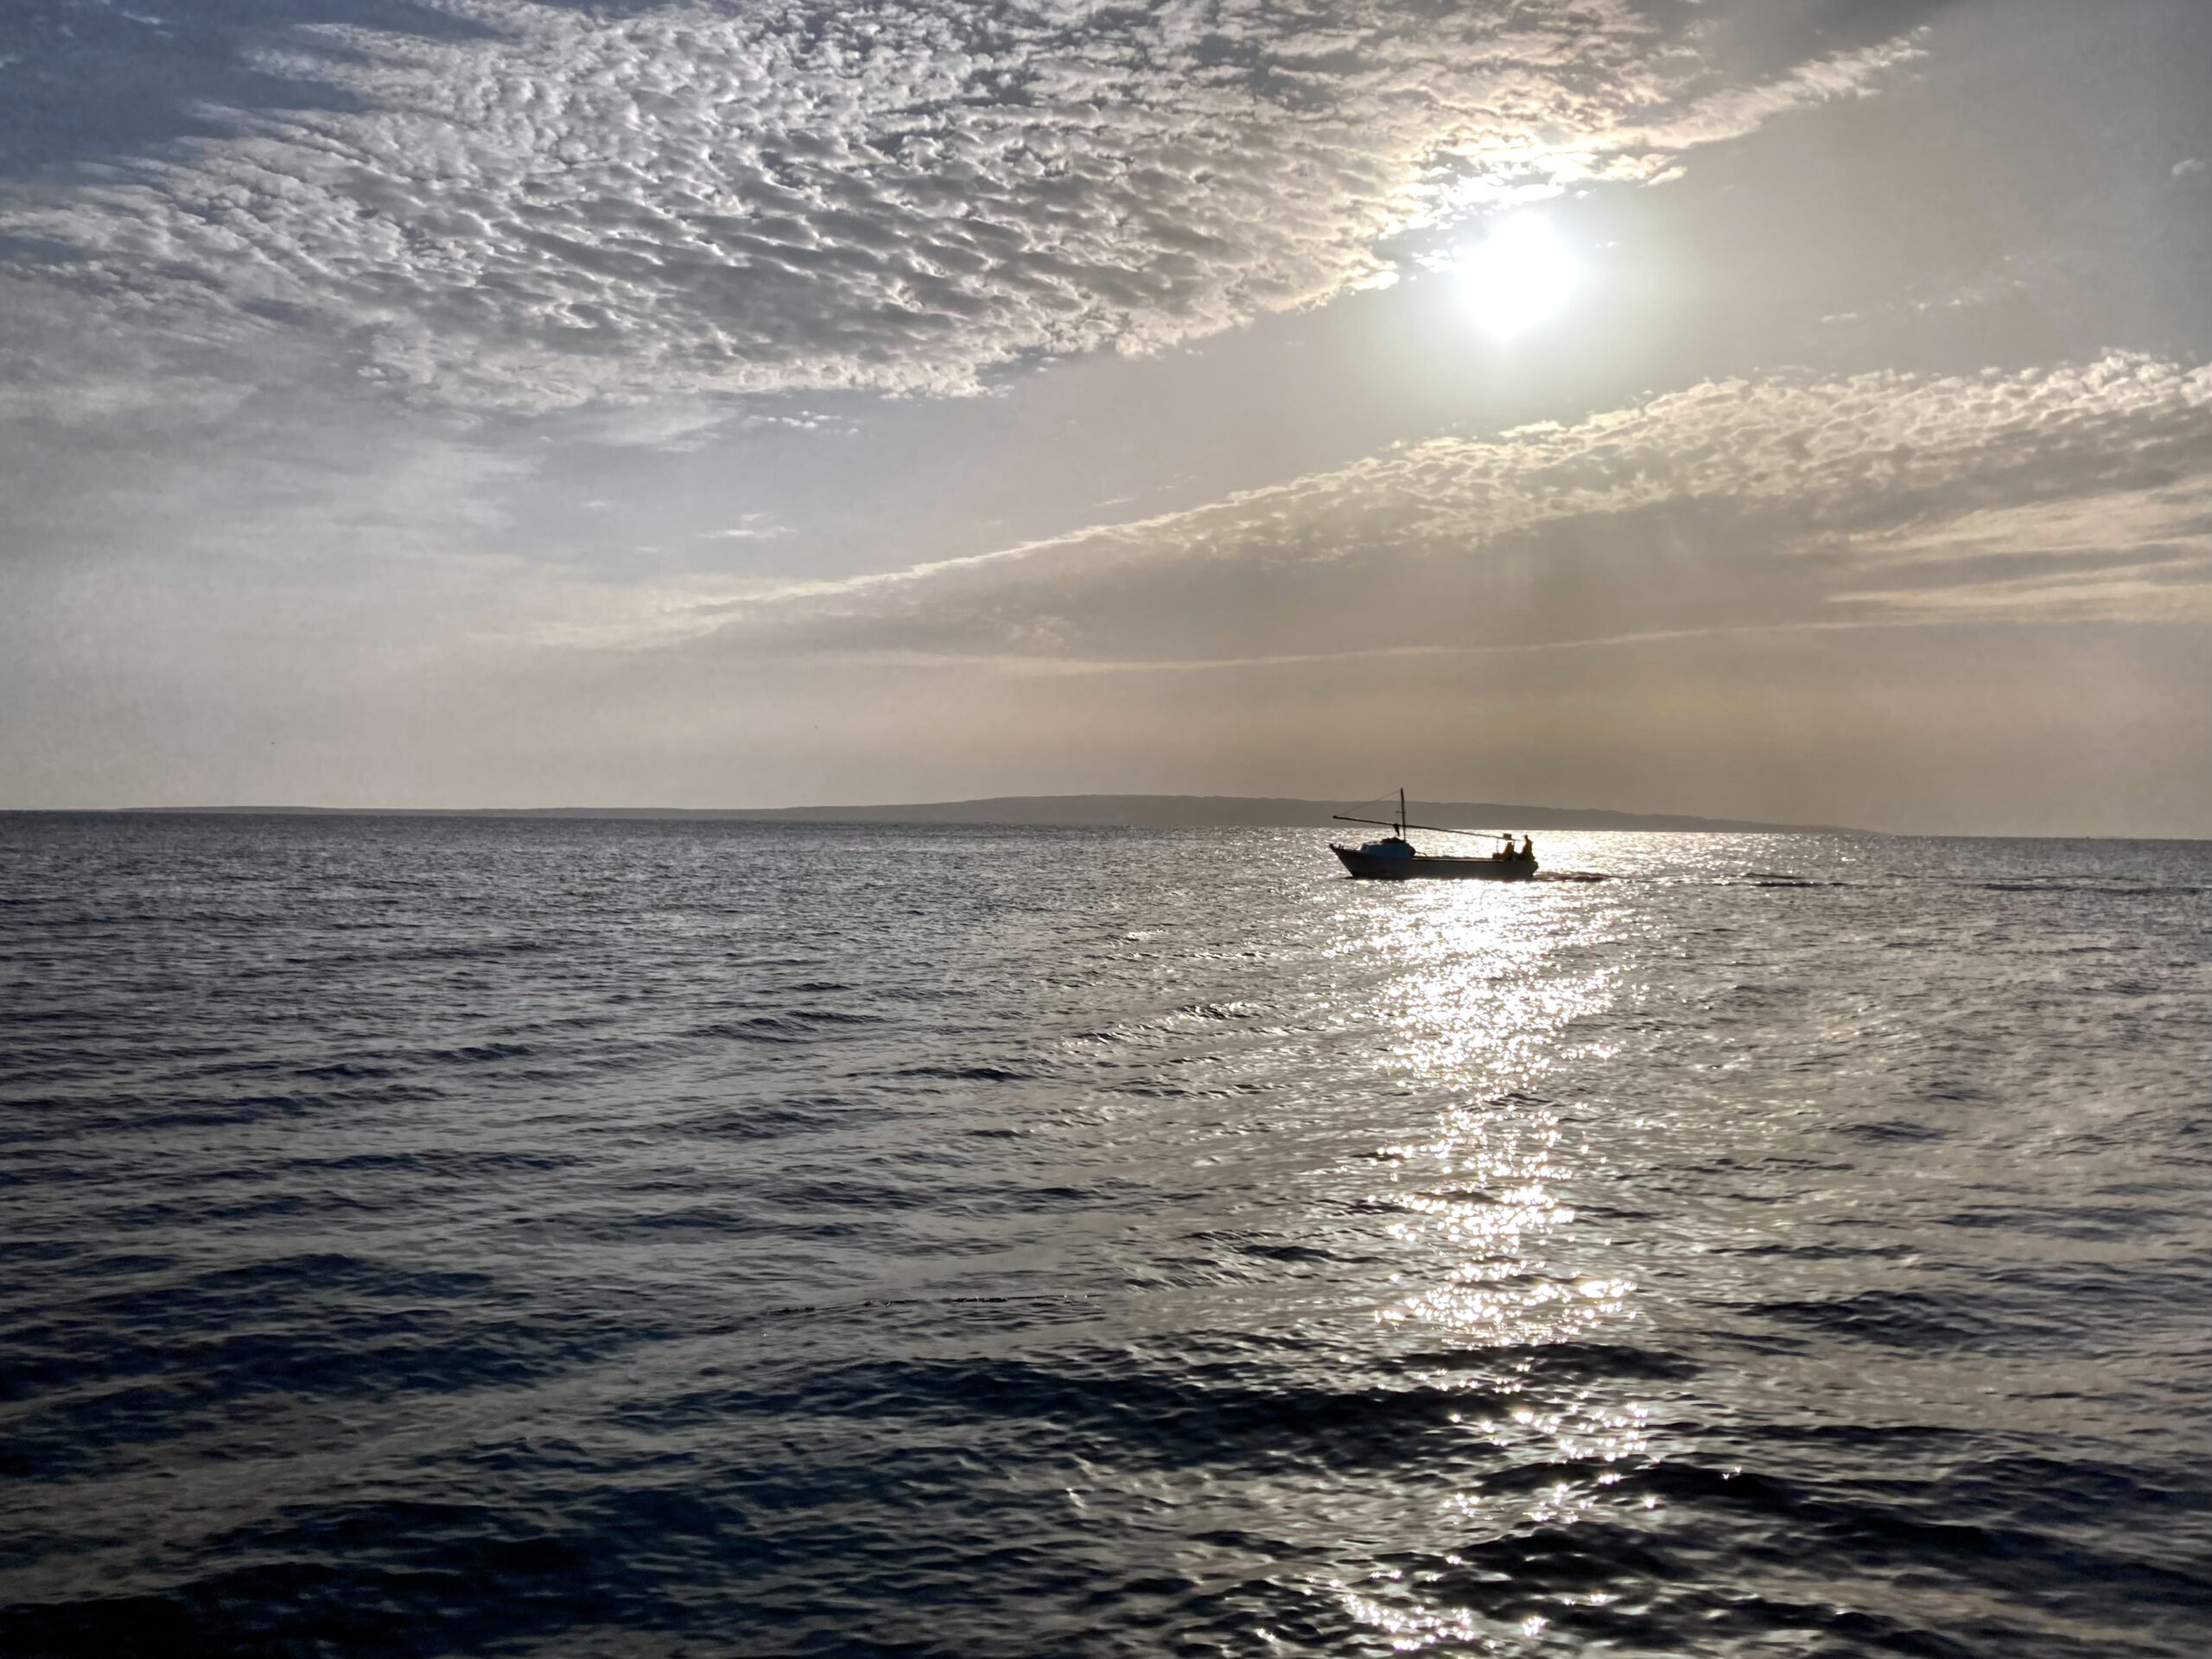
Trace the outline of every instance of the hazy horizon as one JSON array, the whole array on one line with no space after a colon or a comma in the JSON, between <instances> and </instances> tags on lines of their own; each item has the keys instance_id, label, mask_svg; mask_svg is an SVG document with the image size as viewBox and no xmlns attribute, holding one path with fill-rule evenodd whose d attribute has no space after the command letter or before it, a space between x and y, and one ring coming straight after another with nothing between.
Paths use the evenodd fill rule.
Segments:
<instances>
[{"instance_id":1,"label":"hazy horizon","mask_svg":"<svg viewBox=\"0 0 2212 1659\"><path fill-rule=\"evenodd\" d=\"M1063 795L983 797L947 801L888 803L816 803L758 807L691 807L641 803L618 805L482 804L448 807L333 806L309 803L177 804L105 809L48 809L66 813L199 816L403 816L624 817L792 822L1117 827L1332 827L1350 812L1358 823L1395 822L1394 801L1313 800L1279 797L1078 793ZM1405 821L1473 816L1492 830L1510 819L1516 828L1643 830L1790 831L1882 835L1889 832L1858 826L1718 819L1683 814L1646 814L1601 807L1527 804L1422 801L1408 798Z\"/></svg>"},{"instance_id":2,"label":"hazy horizon","mask_svg":"<svg viewBox=\"0 0 2212 1659\"><path fill-rule=\"evenodd\" d=\"M728 808L1085 793L1361 798L1403 780L1427 799L1600 803L1606 810L1934 833L2212 836L2212 12L2183 1L1562 0L1440 9L1405 0L751 3L705 0L193 0L130 11L90 0L24 0L0 22L0 810L264 802L399 809L515 803Z\"/></svg>"},{"instance_id":3,"label":"hazy horizon","mask_svg":"<svg viewBox=\"0 0 2212 1659\"><path fill-rule=\"evenodd\" d=\"M425 807L280 803L168 804L103 808L0 808L0 816L424 817L689 821L836 825L1107 828L1334 828L1332 809L1376 804L1270 797L1075 793L1065 795L967 798L938 801L810 803L753 807L692 807L641 802L620 804L493 804ZM1658 813L1586 804L1427 802L1408 800L1408 818L1467 817L1468 823L1441 826L1453 832L1490 833L1510 822L1514 829L1581 834L1787 834L1910 837L1915 834L1876 825L1719 818L1686 813ZM2202 842L2208 836L1954 831L1942 839ZM1203 808L1305 807L1305 816L1198 810ZM1066 803L1125 803L1084 812L1065 808Z\"/></svg>"}]
</instances>

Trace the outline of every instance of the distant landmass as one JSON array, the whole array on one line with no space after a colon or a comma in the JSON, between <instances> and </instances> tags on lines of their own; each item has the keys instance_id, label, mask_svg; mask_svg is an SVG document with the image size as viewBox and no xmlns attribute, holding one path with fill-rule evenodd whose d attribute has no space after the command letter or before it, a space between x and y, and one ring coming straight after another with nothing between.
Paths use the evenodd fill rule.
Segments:
<instances>
[{"instance_id":1,"label":"distant landmass","mask_svg":"<svg viewBox=\"0 0 2212 1659\"><path fill-rule=\"evenodd\" d=\"M1072 795L998 798L937 803L746 809L607 808L358 809L302 807L217 807L129 810L226 814L410 816L1097 826L1160 828L1245 827L1329 827L1338 813L1376 819L1388 817L1391 804L1273 798L1150 795ZM1689 832L1871 833L1842 826L1789 823L1493 803L1408 801L1408 817L1417 824L1478 830L1595 830Z\"/></svg>"}]
</instances>

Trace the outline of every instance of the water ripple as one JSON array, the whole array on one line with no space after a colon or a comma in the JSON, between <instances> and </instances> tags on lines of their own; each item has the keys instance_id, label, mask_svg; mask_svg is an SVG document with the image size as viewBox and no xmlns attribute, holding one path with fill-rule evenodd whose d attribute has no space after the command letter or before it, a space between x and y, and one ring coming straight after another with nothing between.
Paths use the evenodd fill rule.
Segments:
<instances>
[{"instance_id":1,"label":"water ripple","mask_svg":"<svg viewBox=\"0 0 2212 1659\"><path fill-rule=\"evenodd\" d=\"M1661 1652L2196 1659L2212 1622L2212 1457L2205 1452L2212 1259L2204 1033L2212 1027L2212 847L1688 836L1555 836L1558 882L1380 886L1342 880L1313 834L443 820L0 817L0 1652L29 1655L1066 1655Z\"/></svg>"}]
</instances>

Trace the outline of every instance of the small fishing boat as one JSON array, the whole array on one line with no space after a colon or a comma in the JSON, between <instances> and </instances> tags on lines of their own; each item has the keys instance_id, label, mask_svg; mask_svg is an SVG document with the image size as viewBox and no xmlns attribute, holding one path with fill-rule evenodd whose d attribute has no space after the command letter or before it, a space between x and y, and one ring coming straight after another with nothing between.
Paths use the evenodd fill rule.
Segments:
<instances>
[{"instance_id":1,"label":"small fishing boat","mask_svg":"<svg viewBox=\"0 0 2212 1659\"><path fill-rule=\"evenodd\" d=\"M1392 835L1354 848L1331 842L1332 849L1352 877L1368 879L1454 879L1519 880L1534 876L1538 868L1531 842L1524 837L1522 850L1515 851L1513 836L1407 823L1404 792L1400 790L1397 817L1390 822L1332 814L1337 821L1389 828ZM1501 849L1490 855L1465 856L1420 853L1404 836L1409 828L1438 833L1483 836L1500 841Z\"/></svg>"}]
</instances>

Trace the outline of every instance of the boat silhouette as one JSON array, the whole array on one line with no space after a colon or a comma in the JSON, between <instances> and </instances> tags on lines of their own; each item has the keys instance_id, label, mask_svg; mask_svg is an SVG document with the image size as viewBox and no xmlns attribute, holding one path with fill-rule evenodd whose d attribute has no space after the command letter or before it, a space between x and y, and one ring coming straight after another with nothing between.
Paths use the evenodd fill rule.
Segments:
<instances>
[{"instance_id":1,"label":"boat silhouette","mask_svg":"<svg viewBox=\"0 0 2212 1659\"><path fill-rule=\"evenodd\" d=\"M1524 836L1523 851L1515 852L1512 835L1408 823L1403 789L1398 791L1398 811L1395 820L1386 821L1332 814L1336 821L1389 828L1391 835L1354 848L1331 842L1331 848L1353 878L1384 880L1430 879L1523 880L1535 875L1538 867L1531 843ZM1419 852L1405 836L1408 828L1441 834L1491 837L1502 842L1501 850L1483 855L1433 855Z\"/></svg>"}]
</instances>

